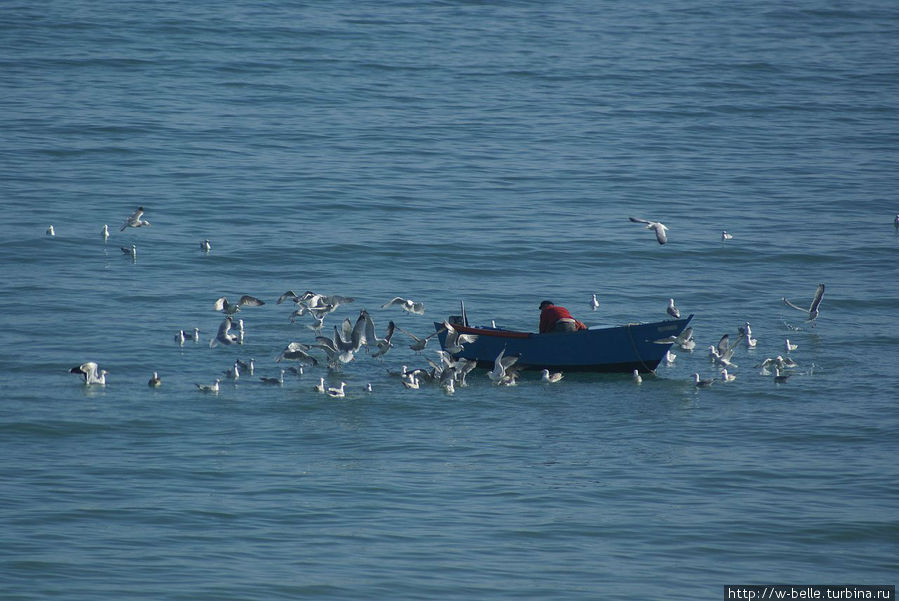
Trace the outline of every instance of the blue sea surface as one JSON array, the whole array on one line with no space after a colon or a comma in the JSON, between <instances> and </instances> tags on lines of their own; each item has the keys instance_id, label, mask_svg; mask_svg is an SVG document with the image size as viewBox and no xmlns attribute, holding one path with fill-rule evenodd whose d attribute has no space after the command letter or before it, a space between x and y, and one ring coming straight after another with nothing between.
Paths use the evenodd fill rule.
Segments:
<instances>
[{"instance_id":1,"label":"blue sea surface","mask_svg":"<svg viewBox=\"0 0 899 601\"><path fill-rule=\"evenodd\" d=\"M0 316L0 600L540 599L712 599L728 584L895 584L899 568L899 421L896 317L899 273L899 5L885 0L718 3L673 0L660 2L359 1L254 3L76 2L5 3L0 22L0 258L5 307ZM389 319L422 338L464 302L471 323L535 331L540 300L550 298L593 327L664 319L669 297L691 315L697 346L634 384L629 374L569 374L552 385L527 372L515 387L495 386L480 369L450 396L433 384L409 391L387 371L428 366L438 342L416 354L401 331L384 359L361 353L337 372L318 365L271 387L258 379L279 374L276 358L290 341L314 342L309 318L289 319L294 304L275 302L288 289L354 297L326 318L324 333L366 307L382 336ZM692 377L719 378L706 349L748 322L759 344L735 349L735 381L697 389ZM245 294L267 303L239 311L246 331L243 345L209 347L223 317L212 304ZM786 355L785 338L797 345L791 379L779 385L758 366L765 358ZM107 386L86 386L69 369L89 360L108 370ZM827 288L815 323L781 301L807 306L822 281ZM426 303L423 317L381 306L397 295ZM629 217L657 220L669 226L667 245ZM332 387L346 381L347 398L334 399L312 390L321 377ZM222 374L239 358L257 366L235 382ZM119 229L138 206L151 226ZM177 345L175 331L198 327L202 339ZM196 389L218 378L223 380L217 396ZM164 380L157 390L146 385L154 371Z\"/></svg>"}]
</instances>

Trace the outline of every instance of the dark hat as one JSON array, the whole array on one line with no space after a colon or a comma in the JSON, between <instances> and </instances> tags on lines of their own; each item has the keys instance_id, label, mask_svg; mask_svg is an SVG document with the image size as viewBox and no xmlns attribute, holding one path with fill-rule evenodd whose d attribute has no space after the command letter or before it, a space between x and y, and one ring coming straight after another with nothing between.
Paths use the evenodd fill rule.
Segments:
<instances>
[{"instance_id":1,"label":"dark hat","mask_svg":"<svg viewBox=\"0 0 899 601\"><path fill-rule=\"evenodd\" d=\"M554 304L552 301L548 300L544 300L539 304L539 309L542 310L549 306L553 306Z\"/></svg>"}]
</instances>

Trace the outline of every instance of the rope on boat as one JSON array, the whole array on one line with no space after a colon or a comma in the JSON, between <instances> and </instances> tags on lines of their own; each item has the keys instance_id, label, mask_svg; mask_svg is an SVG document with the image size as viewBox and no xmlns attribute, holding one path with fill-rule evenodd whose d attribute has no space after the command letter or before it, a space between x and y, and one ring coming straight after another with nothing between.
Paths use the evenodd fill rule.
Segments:
<instances>
[{"instance_id":1,"label":"rope on boat","mask_svg":"<svg viewBox=\"0 0 899 601\"><path fill-rule=\"evenodd\" d=\"M646 372L654 372L648 366L642 358L639 352L632 334L632 324L627 324L626 329L635 354L637 358L644 368Z\"/></svg>"}]
</instances>

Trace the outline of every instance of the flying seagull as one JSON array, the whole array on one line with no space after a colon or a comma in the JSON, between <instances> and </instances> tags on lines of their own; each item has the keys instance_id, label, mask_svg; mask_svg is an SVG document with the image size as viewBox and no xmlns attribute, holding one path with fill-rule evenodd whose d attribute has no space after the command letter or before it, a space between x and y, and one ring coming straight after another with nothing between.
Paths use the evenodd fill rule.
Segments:
<instances>
[{"instance_id":1,"label":"flying seagull","mask_svg":"<svg viewBox=\"0 0 899 601\"><path fill-rule=\"evenodd\" d=\"M396 297L381 306L382 309L388 308L399 304L403 310L410 313L420 315L424 314L424 302L417 302L410 299L404 299L400 297Z\"/></svg>"},{"instance_id":2,"label":"flying seagull","mask_svg":"<svg viewBox=\"0 0 899 601\"><path fill-rule=\"evenodd\" d=\"M150 226L150 221L141 219L144 213L144 208L141 206L126 219L125 223L121 226L120 231L124 231L128 227L135 227Z\"/></svg>"},{"instance_id":3,"label":"flying seagull","mask_svg":"<svg viewBox=\"0 0 899 601\"><path fill-rule=\"evenodd\" d=\"M237 303L230 303L226 297L221 297L216 300L214 304L214 308L216 311L220 311L228 315L232 315L240 310L240 306L261 306L265 304L264 301L249 295L243 295Z\"/></svg>"},{"instance_id":4,"label":"flying seagull","mask_svg":"<svg viewBox=\"0 0 899 601\"><path fill-rule=\"evenodd\" d=\"M782 301L788 306L803 312L807 312L808 316L807 321L812 321L816 319L819 313L819 308L825 289L825 284L819 283L815 295L809 307L807 308L800 307L792 303L787 299L782 297Z\"/></svg>"},{"instance_id":5,"label":"flying seagull","mask_svg":"<svg viewBox=\"0 0 899 601\"><path fill-rule=\"evenodd\" d=\"M658 243L664 245L667 241L667 226L663 225L662 223L638 218L630 217L629 219L631 222L647 224L645 228L654 230Z\"/></svg>"}]
</instances>

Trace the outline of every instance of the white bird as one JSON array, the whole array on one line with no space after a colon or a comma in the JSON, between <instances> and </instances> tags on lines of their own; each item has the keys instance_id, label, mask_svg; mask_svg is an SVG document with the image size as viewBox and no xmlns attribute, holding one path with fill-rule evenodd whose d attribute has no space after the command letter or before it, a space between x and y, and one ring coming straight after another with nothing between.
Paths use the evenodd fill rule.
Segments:
<instances>
[{"instance_id":1,"label":"white bird","mask_svg":"<svg viewBox=\"0 0 899 601\"><path fill-rule=\"evenodd\" d=\"M110 235L108 227L108 225L104 223L101 233L104 239L104 242L107 241Z\"/></svg>"},{"instance_id":2,"label":"white bird","mask_svg":"<svg viewBox=\"0 0 899 601\"><path fill-rule=\"evenodd\" d=\"M807 321L814 321L819 314L819 308L825 289L825 285L821 282L817 287L816 292L811 304L808 308L799 307L782 296L782 300L786 305L803 312L807 312L808 316Z\"/></svg>"},{"instance_id":3,"label":"white bird","mask_svg":"<svg viewBox=\"0 0 899 601\"><path fill-rule=\"evenodd\" d=\"M673 298L669 298L668 305L666 311L669 315L676 319L680 318L680 313L679 308L675 307L675 303Z\"/></svg>"},{"instance_id":4,"label":"white bird","mask_svg":"<svg viewBox=\"0 0 899 601\"><path fill-rule=\"evenodd\" d=\"M243 295L237 303L230 303L226 297L221 297L216 300L214 304L214 308L216 311L220 311L228 315L232 315L239 311L241 306L251 306L255 307L265 305L264 301L249 295Z\"/></svg>"},{"instance_id":5,"label":"white bird","mask_svg":"<svg viewBox=\"0 0 899 601\"><path fill-rule=\"evenodd\" d=\"M722 231L721 237L722 241L724 241L729 240L733 238L733 235L724 230L725 231Z\"/></svg>"},{"instance_id":6,"label":"white bird","mask_svg":"<svg viewBox=\"0 0 899 601\"><path fill-rule=\"evenodd\" d=\"M131 248L121 247L120 247L123 253L128 255L133 259L135 259L137 254L136 250L136 246L133 242L130 247Z\"/></svg>"},{"instance_id":7,"label":"white bird","mask_svg":"<svg viewBox=\"0 0 899 601\"><path fill-rule=\"evenodd\" d=\"M373 392L373 387L371 383L369 382L364 386L364 390L369 393Z\"/></svg>"},{"instance_id":8,"label":"white bird","mask_svg":"<svg viewBox=\"0 0 899 601\"><path fill-rule=\"evenodd\" d=\"M200 338L199 333L199 328L195 327L193 331L193 339L195 342L199 342Z\"/></svg>"},{"instance_id":9,"label":"white bird","mask_svg":"<svg viewBox=\"0 0 899 601\"><path fill-rule=\"evenodd\" d=\"M96 362L90 361L69 369L70 373L76 373L81 375L85 385L95 385L106 386L106 376L108 372L105 369L101 370Z\"/></svg>"},{"instance_id":10,"label":"white bird","mask_svg":"<svg viewBox=\"0 0 899 601\"><path fill-rule=\"evenodd\" d=\"M447 331L444 341L444 347L447 352L451 354L457 354L463 351L463 345L474 342L479 338L474 334L466 334L458 332L455 327L445 320L442 327Z\"/></svg>"},{"instance_id":11,"label":"white bird","mask_svg":"<svg viewBox=\"0 0 899 601\"><path fill-rule=\"evenodd\" d=\"M503 384L507 379L507 371L517 362L518 358L517 356L504 356L505 348L498 354L495 360L493 369L487 375L495 384Z\"/></svg>"},{"instance_id":12,"label":"white bird","mask_svg":"<svg viewBox=\"0 0 899 601\"><path fill-rule=\"evenodd\" d=\"M207 385L195 384L200 392L213 393L217 394L220 389L220 379L217 378L212 385Z\"/></svg>"},{"instance_id":13,"label":"white bird","mask_svg":"<svg viewBox=\"0 0 899 601\"><path fill-rule=\"evenodd\" d=\"M563 374L560 372L556 372L552 373L547 369L543 369L541 373L541 381L544 382L554 383L559 381L563 378Z\"/></svg>"},{"instance_id":14,"label":"white bird","mask_svg":"<svg viewBox=\"0 0 899 601\"><path fill-rule=\"evenodd\" d=\"M401 377L402 384L408 389L420 389L420 383L417 371L404 373Z\"/></svg>"},{"instance_id":15,"label":"white bird","mask_svg":"<svg viewBox=\"0 0 899 601\"><path fill-rule=\"evenodd\" d=\"M724 382L730 382L735 380L736 376L733 374L729 374L726 368L724 368L721 372L721 377Z\"/></svg>"},{"instance_id":16,"label":"white bird","mask_svg":"<svg viewBox=\"0 0 899 601\"><path fill-rule=\"evenodd\" d=\"M320 377L320 380L318 384L313 387L313 389L317 392L321 393L325 393L326 389L324 381L324 377Z\"/></svg>"},{"instance_id":17,"label":"white bird","mask_svg":"<svg viewBox=\"0 0 899 601\"><path fill-rule=\"evenodd\" d=\"M378 338L376 334L374 322L369 313L364 308L361 314L365 322L365 341L370 349L375 346L376 350L370 350L371 357L383 357L393 346L391 341L396 327L393 321L389 321L384 338Z\"/></svg>"},{"instance_id":18,"label":"white bird","mask_svg":"<svg viewBox=\"0 0 899 601\"><path fill-rule=\"evenodd\" d=\"M227 316L220 325L216 337L210 340L209 346L211 348L215 346L219 343L226 345L236 344L239 340L239 335L229 333L233 324L233 319L229 316Z\"/></svg>"},{"instance_id":19,"label":"white bird","mask_svg":"<svg viewBox=\"0 0 899 601\"><path fill-rule=\"evenodd\" d=\"M647 224L646 229L654 230L657 240L660 245L664 245L667 241L667 233L668 227L659 222L651 221L643 219L630 217L629 219L631 222Z\"/></svg>"},{"instance_id":20,"label":"white bird","mask_svg":"<svg viewBox=\"0 0 899 601\"><path fill-rule=\"evenodd\" d=\"M179 345L179 346L183 346L186 339L186 335L184 331L182 330L178 330L174 338L175 340Z\"/></svg>"},{"instance_id":21,"label":"white bird","mask_svg":"<svg viewBox=\"0 0 899 601\"><path fill-rule=\"evenodd\" d=\"M408 347L417 352L424 350L429 340L437 334L438 330L424 338L420 338L402 328L402 327L396 324L396 328L411 338L414 342Z\"/></svg>"},{"instance_id":22,"label":"white bird","mask_svg":"<svg viewBox=\"0 0 899 601\"><path fill-rule=\"evenodd\" d=\"M308 363L314 366L318 364L318 360L307 352L312 349L312 347L303 343L297 342L290 342L284 350L279 355L274 361L279 362L283 360L283 359L294 360L301 362Z\"/></svg>"},{"instance_id":23,"label":"white bird","mask_svg":"<svg viewBox=\"0 0 899 601\"><path fill-rule=\"evenodd\" d=\"M785 374L781 372L779 368L775 368L774 379L775 383L783 383L787 381L791 374Z\"/></svg>"},{"instance_id":24,"label":"white bird","mask_svg":"<svg viewBox=\"0 0 899 601\"><path fill-rule=\"evenodd\" d=\"M205 239L200 243L200 247L205 253L209 253L211 249L211 245L209 239Z\"/></svg>"},{"instance_id":25,"label":"white bird","mask_svg":"<svg viewBox=\"0 0 899 601\"><path fill-rule=\"evenodd\" d=\"M687 327L677 336L670 336L652 341L656 344L677 344L680 348L691 352L695 347L695 341L693 338L693 327Z\"/></svg>"},{"instance_id":26,"label":"white bird","mask_svg":"<svg viewBox=\"0 0 899 601\"><path fill-rule=\"evenodd\" d=\"M228 379L238 380L240 376L240 368L239 363L235 360L233 366L227 370L223 372Z\"/></svg>"},{"instance_id":27,"label":"white bird","mask_svg":"<svg viewBox=\"0 0 899 601\"><path fill-rule=\"evenodd\" d=\"M669 366L673 364L677 356L677 355L668 350L664 356L663 359L665 365Z\"/></svg>"},{"instance_id":28,"label":"white bird","mask_svg":"<svg viewBox=\"0 0 899 601\"><path fill-rule=\"evenodd\" d=\"M633 377L633 381L638 384L642 383L643 380L641 375L640 374L638 369L634 369L632 373Z\"/></svg>"},{"instance_id":29,"label":"white bird","mask_svg":"<svg viewBox=\"0 0 899 601\"><path fill-rule=\"evenodd\" d=\"M751 328L749 322L745 322L743 327L737 329L740 333L745 339L747 348L755 348L757 345L757 339L752 337L752 333Z\"/></svg>"},{"instance_id":30,"label":"white bird","mask_svg":"<svg viewBox=\"0 0 899 601\"><path fill-rule=\"evenodd\" d=\"M793 344L791 343L789 339L785 339L785 349L787 353L797 350L798 346L799 345Z\"/></svg>"},{"instance_id":31,"label":"white bird","mask_svg":"<svg viewBox=\"0 0 899 601\"><path fill-rule=\"evenodd\" d=\"M128 227L135 227L150 226L150 222L146 220L141 219L144 213L144 207L139 207L135 212L128 217L123 225L121 226L120 231L124 231Z\"/></svg>"},{"instance_id":32,"label":"white bird","mask_svg":"<svg viewBox=\"0 0 899 601\"><path fill-rule=\"evenodd\" d=\"M404 299L397 296L381 306L382 310L393 306L398 305L406 312L418 315L424 315L424 302L417 302L410 299Z\"/></svg>"},{"instance_id":33,"label":"white bird","mask_svg":"<svg viewBox=\"0 0 899 601\"><path fill-rule=\"evenodd\" d=\"M240 361L242 360L236 359L235 361L242 371L249 373L250 375L254 375L255 367L255 360L251 357L248 362Z\"/></svg>"},{"instance_id":34,"label":"white bird","mask_svg":"<svg viewBox=\"0 0 899 601\"><path fill-rule=\"evenodd\" d=\"M156 388L161 386L162 382L161 378L159 378L158 373L154 371L152 378L148 382L148 386Z\"/></svg>"},{"instance_id":35,"label":"white bird","mask_svg":"<svg viewBox=\"0 0 899 601\"><path fill-rule=\"evenodd\" d=\"M50 225L46 231L46 235L51 237L55 236L55 231L53 225Z\"/></svg>"},{"instance_id":36,"label":"white bird","mask_svg":"<svg viewBox=\"0 0 899 601\"><path fill-rule=\"evenodd\" d=\"M261 377L260 379L262 383L266 384L279 385L283 385L284 379L285 370L281 368L280 372L280 376L278 378L270 377Z\"/></svg>"},{"instance_id":37,"label":"white bird","mask_svg":"<svg viewBox=\"0 0 899 601\"><path fill-rule=\"evenodd\" d=\"M693 373L694 381L694 385L697 387L701 387L703 388L712 386L713 380L709 379L700 379L699 373Z\"/></svg>"},{"instance_id":38,"label":"white bird","mask_svg":"<svg viewBox=\"0 0 899 601\"><path fill-rule=\"evenodd\" d=\"M592 294L591 307L592 310L595 311L597 310L599 306L599 302L596 293Z\"/></svg>"}]
</instances>

